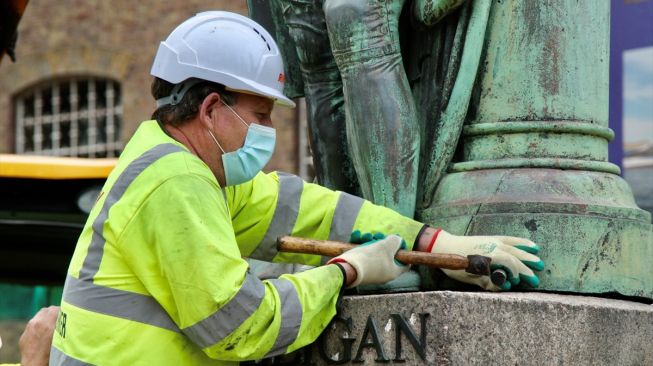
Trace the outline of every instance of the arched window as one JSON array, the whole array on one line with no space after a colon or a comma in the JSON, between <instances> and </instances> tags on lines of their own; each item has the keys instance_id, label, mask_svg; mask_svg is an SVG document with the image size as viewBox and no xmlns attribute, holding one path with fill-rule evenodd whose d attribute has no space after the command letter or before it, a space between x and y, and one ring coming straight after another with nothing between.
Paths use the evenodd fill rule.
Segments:
<instances>
[{"instance_id":1,"label":"arched window","mask_svg":"<svg viewBox=\"0 0 653 366\"><path fill-rule=\"evenodd\" d=\"M118 155L121 149L120 134L122 123L122 108L121 91L119 83L113 80L96 77L76 77L47 81L22 92L15 97L14 101L16 128L16 141L15 149L17 154L27 154L84 157L113 157Z\"/></svg>"}]
</instances>

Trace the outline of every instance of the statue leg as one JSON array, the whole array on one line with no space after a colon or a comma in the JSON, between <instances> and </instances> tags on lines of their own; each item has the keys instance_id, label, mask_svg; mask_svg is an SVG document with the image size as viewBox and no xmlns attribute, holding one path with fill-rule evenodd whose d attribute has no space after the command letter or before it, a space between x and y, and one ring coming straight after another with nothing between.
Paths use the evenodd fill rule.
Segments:
<instances>
[{"instance_id":1,"label":"statue leg","mask_svg":"<svg viewBox=\"0 0 653 366\"><path fill-rule=\"evenodd\" d=\"M382 1L372 0L325 0L324 9L331 47L342 78L345 102L348 144L364 197L378 204L389 207L409 217L414 216L417 186L420 138L415 105L403 65L399 41L398 20L405 0Z\"/></svg>"},{"instance_id":2,"label":"statue leg","mask_svg":"<svg viewBox=\"0 0 653 366\"><path fill-rule=\"evenodd\" d=\"M343 191L360 196L356 175L348 151L346 139L344 102L340 75L330 48L321 0L309 1L281 0L284 20L295 43L303 79L307 106L307 117L309 136L317 178L320 184L331 189Z\"/></svg>"}]
</instances>

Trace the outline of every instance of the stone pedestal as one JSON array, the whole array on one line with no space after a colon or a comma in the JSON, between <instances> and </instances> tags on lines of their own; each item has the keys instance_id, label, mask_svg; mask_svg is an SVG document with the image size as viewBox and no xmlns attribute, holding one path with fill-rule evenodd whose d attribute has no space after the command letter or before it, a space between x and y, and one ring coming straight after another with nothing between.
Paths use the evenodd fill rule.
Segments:
<instances>
[{"instance_id":1,"label":"stone pedestal","mask_svg":"<svg viewBox=\"0 0 653 366\"><path fill-rule=\"evenodd\" d=\"M433 292L345 297L339 321L327 329L320 340L311 346L311 351L286 362L297 365L363 364L447 365L653 365L653 306L635 302L579 296L538 293L439 292Z\"/></svg>"}]
</instances>

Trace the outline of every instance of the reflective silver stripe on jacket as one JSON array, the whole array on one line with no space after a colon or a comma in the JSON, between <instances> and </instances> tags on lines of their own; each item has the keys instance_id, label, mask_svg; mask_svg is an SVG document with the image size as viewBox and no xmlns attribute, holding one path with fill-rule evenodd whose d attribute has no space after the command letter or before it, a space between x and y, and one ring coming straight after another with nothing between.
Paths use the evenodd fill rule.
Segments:
<instances>
[{"instance_id":1,"label":"reflective silver stripe on jacket","mask_svg":"<svg viewBox=\"0 0 653 366\"><path fill-rule=\"evenodd\" d=\"M136 177L150 165L165 155L184 150L174 144L163 144L152 148L128 165L111 189L97 218L93 223L93 237L81 270L79 279L71 276L67 277L64 289L63 300L67 303L94 312L138 322L177 332L182 332L200 347L205 348L221 341L235 330L257 310L265 294L265 287L259 279L249 274L235 296L212 315L197 323L182 330L177 326L166 311L153 297L96 284L92 281L99 268L106 242L103 236L103 227L108 215L109 209L119 200ZM291 312L301 312L301 307L293 285L291 289L279 290L282 301L292 307L285 310L282 303L282 326L284 339L294 339L299 328L295 324L297 315ZM57 350L54 356L58 364L69 365L76 361ZM297 177L300 183L294 217L296 218L303 181ZM292 181L288 187L296 187L297 180L288 175L282 179ZM285 344L282 339L276 342ZM293 328L297 328L293 335Z\"/></svg>"},{"instance_id":2,"label":"reflective silver stripe on jacket","mask_svg":"<svg viewBox=\"0 0 653 366\"><path fill-rule=\"evenodd\" d=\"M103 235L103 226L108 217L108 213L110 209L123 195L129 186L142 171L162 157L174 152L185 151L180 147L173 144L161 144L152 148L130 163L127 167L120 175L110 190L105 200L100 212L92 224L93 232L87 255L80 271L79 278L82 280L88 280L92 281L99 268L103 254L104 246L106 241Z\"/></svg>"},{"instance_id":3,"label":"reflective silver stripe on jacket","mask_svg":"<svg viewBox=\"0 0 653 366\"><path fill-rule=\"evenodd\" d=\"M333 217L329 235L329 240L349 242L354 225L359 212L364 202L365 201L361 198L341 191Z\"/></svg>"},{"instance_id":4,"label":"reflective silver stripe on jacket","mask_svg":"<svg viewBox=\"0 0 653 366\"><path fill-rule=\"evenodd\" d=\"M206 318L189 327L183 329L182 332L201 348L205 348L220 342L239 327L244 322L257 310L265 294L265 288L263 284L259 279L252 275L248 274L244 282L238 292L230 301L215 312Z\"/></svg>"},{"instance_id":5,"label":"reflective silver stripe on jacket","mask_svg":"<svg viewBox=\"0 0 653 366\"><path fill-rule=\"evenodd\" d=\"M91 311L148 324L173 331L181 332L177 326L157 301L150 296L94 284L93 279L99 269L103 254L106 241L103 235L104 224L108 217L108 213L112 206L121 199L129 186L144 170L159 159L169 154L184 151L182 147L172 144L160 144L150 149L129 164L121 174L111 188L99 213L92 225L93 229L92 239L78 279L67 275L63 298L65 302Z\"/></svg>"},{"instance_id":6,"label":"reflective silver stripe on jacket","mask_svg":"<svg viewBox=\"0 0 653 366\"><path fill-rule=\"evenodd\" d=\"M329 235L329 240L345 242L349 242L357 216L364 202L362 198L349 194L345 192L341 192L334 213ZM323 256L321 258L321 264L325 264L332 258Z\"/></svg>"},{"instance_id":7,"label":"reflective silver stripe on jacket","mask_svg":"<svg viewBox=\"0 0 653 366\"><path fill-rule=\"evenodd\" d=\"M273 217L267 230L263 238L257 247L250 256L252 258L267 261L271 261L277 253L276 244L278 237L291 234L297 219L304 182L300 177L285 173L278 173L279 179L279 191L276 208Z\"/></svg>"},{"instance_id":8,"label":"reflective silver stripe on jacket","mask_svg":"<svg viewBox=\"0 0 653 366\"><path fill-rule=\"evenodd\" d=\"M291 282L285 279L274 279L269 281L276 289L279 295L281 306L281 323L280 330L274 345L265 357L270 357L283 354L286 352L288 346L292 344L296 339L301 325L302 315L303 311L299 299L298 295L294 286Z\"/></svg>"},{"instance_id":9,"label":"reflective silver stripe on jacket","mask_svg":"<svg viewBox=\"0 0 653 366\"><path fill-rule=\"evenodd\" d=\"M70 304L90 311L138 322L162 328L176 332L180 332L178 327L159 303L153 297L132 292L112 288L95 284L91 282L77 279L71 276L67 276L64 291L64 301Z\"/></svg>"},{"instance_id":10,"label":"reflective silver stripe on jacket","mask_svg":"<svg viewBox=\"0 0 653 366\"><path fill-rule=\"evenodd\" d=\"M203 320L189 327L180 330L160 304L153 297L132 292L107 287L84 281L68 276L64 290L64 302L91 311L142 323L176 332L182 332L201 348L205 348L221 341L235 330L255 312L262 301L265 294L265 287L259 279L248 273L242 286L233 298L214 313Z\"/></svg>"},{"instance_id":11,"label":"reflective silver stripe on jacket","mask_svg":"<svg viewBox=\"0 0 653 366\"><path fill-rule=\"evenodd\" d=\"M55 347L53 345L51 348L49 362L49 366L93 366L93 365L76 359L65 354Z\"/></svg>"}]
</instances>

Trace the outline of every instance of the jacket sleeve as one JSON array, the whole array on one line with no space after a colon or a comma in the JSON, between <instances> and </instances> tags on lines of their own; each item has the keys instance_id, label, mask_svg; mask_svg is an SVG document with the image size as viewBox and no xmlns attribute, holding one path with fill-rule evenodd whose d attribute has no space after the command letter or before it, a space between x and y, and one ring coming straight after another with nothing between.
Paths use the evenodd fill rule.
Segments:
<instances>
[{"instance_id":1,"label":"jacket sleeve","mask_svg":"<svg viewBox=\"0 0 653 366\"><path fill-rule=\"evenodd\" d=\"M125 240L119 241L119 249L147 291L160 303L186 336L211 358L236 361L258 359L291 351L313 342L336 313L335 307L343 281L342 271L333 264L294 275L286 275L276 280L262 281L247 272L247 263L243 260L235 239L224 198L216 184L201 176L179 175L166 181L152 192L142 205L122 235Z\"/></svg>"},{"instance_id":2,"label":"jacket sleeve","mask_svg":"<svg viewBox=\"0 0 653 366\"><path fill-rule=\"evenodd\" d=\"M276 240L279 236L290 235L307 238L342 241L348 242L353 231L358 230L363 233L399 234L411 248L424 225L382 206L375 205L370 202L343 192L333 191L315 184L305 182L300 178L291 174L273 172L268 174L260 173L251 181L241 185L226 188L226 195L232 218L236 239L244 256L267 261L297 263L316 265L324 262L319 256L302 254L280 253L276 251Z\"/></svg>"}]
</instances>

